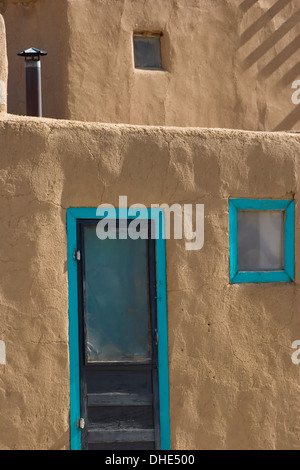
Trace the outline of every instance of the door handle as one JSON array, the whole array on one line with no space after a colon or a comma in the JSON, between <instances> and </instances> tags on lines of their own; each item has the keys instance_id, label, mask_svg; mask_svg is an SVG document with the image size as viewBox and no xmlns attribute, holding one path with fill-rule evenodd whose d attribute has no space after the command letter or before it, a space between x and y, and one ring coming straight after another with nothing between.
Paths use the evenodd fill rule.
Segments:
<instances>
[{"instance_id":1,"label":"door handle","mask_svg":"<svg viewBox=\"0 0 300 470\"><path fill-rule=\"evenodd\" d=\"M77 418L77 425L78 429L82 429L80 430L84 429L85 425L85 420L83 418L79 418L78 420Z\"/></svg>"}]
</instances>

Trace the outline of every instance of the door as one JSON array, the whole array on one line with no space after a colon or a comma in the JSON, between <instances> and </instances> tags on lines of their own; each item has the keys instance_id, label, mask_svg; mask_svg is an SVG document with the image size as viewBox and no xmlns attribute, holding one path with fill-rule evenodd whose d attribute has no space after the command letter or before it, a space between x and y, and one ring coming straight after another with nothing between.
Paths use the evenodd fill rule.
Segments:
<instances>
[{"instance_id":1,"label":"door","mask_svg":"<svg viewBox=\"0 0 300 470\"><path fill-rule=\"evenodd\" d=\"M148 231L149 236L135 240L122 237L122 228L116 222L114 234L102 241L98 238L96 232L96 220L81 219L77 221L78 270L78 321L79 345L80 414L81 449L89 450L111 449L116 450L143 449L160 449L159 379L158 374L158 342L156 296L156 262L155 241L150 238L150 222L145 220L144 230Z\"/></svg>"}]
</instances>

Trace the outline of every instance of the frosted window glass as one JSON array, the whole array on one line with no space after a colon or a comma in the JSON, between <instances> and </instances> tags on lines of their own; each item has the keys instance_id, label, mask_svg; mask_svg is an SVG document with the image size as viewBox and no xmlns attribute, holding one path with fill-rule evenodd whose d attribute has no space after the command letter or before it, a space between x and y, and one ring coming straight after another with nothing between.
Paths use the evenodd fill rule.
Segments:
<instances>
[{"instance_id":1,"label":"frosted window glass","mask_svg":"<svg viewBox=\"0 0 300 470\"><path fill-rule=\"evenodd\" d=\"M140 361L149 360L152 356L149 295L148 260L148 241L143 239L134 240L130 239L113 239L99 240L96 235L96 226L84 226L84 234L85 256L84 260L85 276L85 288L84 299L85 309L86 349L88 362L111 361Z\"/></svg>"},{"instance_id":2,"label":"frosted window glass","mask_svg":"<svg viewBox=\"0 0 300 470\"><path fill-rule=\"evenodd\" d=\"M238 271L271 271L284 269L284 211L249 211L237 210L237 222L238 266Z\"/></svg>"}]
</instances>

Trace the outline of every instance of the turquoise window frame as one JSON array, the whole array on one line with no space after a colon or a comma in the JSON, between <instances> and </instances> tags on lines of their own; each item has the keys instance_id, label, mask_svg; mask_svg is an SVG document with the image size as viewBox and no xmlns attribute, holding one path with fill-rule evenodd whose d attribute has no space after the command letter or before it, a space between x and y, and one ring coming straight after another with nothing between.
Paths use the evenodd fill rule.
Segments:
<instances>
[{"instance_id":1,"label":"turquoise window frame","mask_svg":"<svg viewBox=\"0 0 300 470\"><path fill-rule=\"evenodd\" d=\"M78 319L77 266L77 262L74 258L74 253L77 249L77 219L99 219L105 217L109 218L130 219L138 218L155 221L156 263L157 303L157 323L159 339L158 346L159 401L160 405L160 422L161 450L170 450L170 428L169 405L169 381L168 358L168 336L167 313L166 259L165 236L165 222L163 210L157 208L153 209L139 209L137 214L131 209L105 208L105 215L99 215L97 208L68 208L67 213L67 248L68 270L69 296L69 344L70 366L70 430L71 450L81 450L81 432L77 425L77 421L80 417L80 395L79 372L79 342Z\"/></svg>"},{"instance_id":2,"label":"turquoise window frame","mask_svg":"<svg viewBox=\"0 0 300 470\"><path fill-rule=\"evenodd\" d=\"M229 199L229 234L230 256L230 283L256 283L279 282L290 282L294 280L294 262L295 218L295 201L287 200L270 200L248 199ZM237 210L280 210L285 212L284 233L284 269L277 271L238 271L238 264L237 241Z\"/></svg>"}]
</instances>

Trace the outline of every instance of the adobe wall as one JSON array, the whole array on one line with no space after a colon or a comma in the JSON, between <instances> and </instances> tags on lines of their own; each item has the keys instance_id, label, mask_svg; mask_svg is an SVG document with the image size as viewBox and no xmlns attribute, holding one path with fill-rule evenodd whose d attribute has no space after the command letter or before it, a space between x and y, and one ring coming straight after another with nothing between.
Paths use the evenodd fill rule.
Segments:
<instances>
[{"instance_id":1,"label":"adobe wall","mask_svg":"<svg viewBox=\"0 0 300 470\"><path fill-rule=\"evenodd\" d=\"M43 82L44 116L91 121L153 125L211 127L269 131L299 129L299 107L292 102L293 83L300 79L298 56L300 27L298 0L184 0L120 0L116 3L109 0L38 0L24 4L18 0L9 0L5 14L8 39L8 51L10 67L8 104L10 113L25 114L23 64L16 52L32 46L49 51L42 64ZM162 55L164 71L147 71L134 69L132 35L136 30L162 32Z\"/></svg>"},{"instance_id":2,"label":"adobe wall","mask_svg":"<svg viewBox=\"0 0 300 470\"><path fill-rule=\"evenodd\" d=\"M205 238L203 250L185 251L185 240L167 240L167 270L171 435L171 449L299 449L299 367L291 362L292 342L300 338L299 308L300 304L299 275L299 159L300 137L295 134L147 127L93 124L2 115L0 122L0 278L0 340L6 344L6 364L0 365L0 449L69 449L69 383L66 209L70 207L95 207L104 202L118 205L118 195L128 195L128 204L180 203L203 203L205 207ZM229 284L228 197L279 198L296 198L296 282L275 284Z\"/></svg>"}]
</instances>

